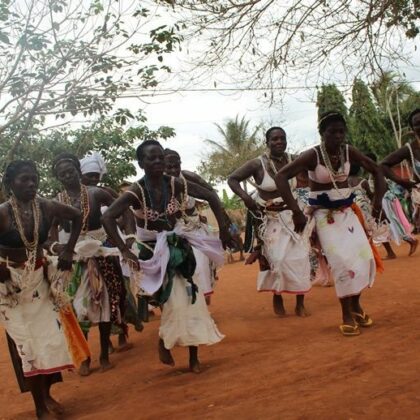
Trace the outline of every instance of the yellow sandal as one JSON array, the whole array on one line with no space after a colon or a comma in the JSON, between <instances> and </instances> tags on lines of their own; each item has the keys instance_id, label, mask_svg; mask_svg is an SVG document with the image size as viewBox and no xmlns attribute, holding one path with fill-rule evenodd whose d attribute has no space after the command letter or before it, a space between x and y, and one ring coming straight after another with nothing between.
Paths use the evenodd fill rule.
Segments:
<instances>
[{"instance_id":1,"label":"yellow sandal","mask_svg":"<svg viewBox=\"0 0 420 420\"><path fill-rule=\"evenodd\" d=\"M339 326L339 328L343 336L357 336L361 334L361 332L358 325L353 325L343 324Z\"/></svg>"},{"instance_id":2,"label":"yellow sandal","mask_svg":"<svg viewBox=\"0 0 420 420\"><path fill-rule=\"evenodd\" d=\"M365 328L373 325L373 321L371 317L370 319L370 316L364 312L361 314L354 312L352 314L355 318L355 320L360 326Z\"/></svg>"}]
</instances>

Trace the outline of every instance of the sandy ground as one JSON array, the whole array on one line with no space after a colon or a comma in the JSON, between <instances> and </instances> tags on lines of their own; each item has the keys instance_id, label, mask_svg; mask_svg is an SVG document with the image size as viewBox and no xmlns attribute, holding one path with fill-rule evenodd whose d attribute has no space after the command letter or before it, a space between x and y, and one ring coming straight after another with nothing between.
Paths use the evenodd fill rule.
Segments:
<instances>
[{"instance_id":1,"label":"sandy ground","mask_svg":"<svg viewBox=\"0 0 420 420\"><path fill-rule=\"evenodd\" d=\"M224 267L210 309L220 329L227 337L218 345L199 348L204 371L198 376L187 371L187 351L180 347L173 352L178 366L171 368L159 364L156 351L159 316L154 317L142 333L132 332L130 338L135 347L128 352L113 355L112 360L118 366L107 373L94 372L90 377L80 378L74 373L65 373L65 382L54 387L54 395L65 405L68 419L150 419L154 418L189 419L373 419L420 419L420 317L420 276L419 272L420 252L414 257L407 258L408 248L404 245L397 250L399 259L386 262L386 272L378 277L373 289L364 294L363 302L376 324L358 337L344 338L339 334L340 310L333 288L314 288L307 298L307 306L313 315L303 320L293 315L294 296L285 296L289 316L281 320L273 314L270 293L255 293L256 265L250 267L238 262ZM24 419L33 417L31 397L18 392L3 334L0 334L0 419ZM96 331L91 338L95 367L99 356Z\"/></svg>"}]
</instances>

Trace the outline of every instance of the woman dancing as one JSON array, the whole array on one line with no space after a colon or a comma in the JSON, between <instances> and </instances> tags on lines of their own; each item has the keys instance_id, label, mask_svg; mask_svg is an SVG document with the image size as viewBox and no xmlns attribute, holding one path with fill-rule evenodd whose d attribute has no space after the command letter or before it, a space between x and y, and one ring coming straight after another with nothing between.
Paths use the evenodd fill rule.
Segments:
<instances>
[{"instance_id":1,"label":"woman dancing","mask_svg":"<svg viewBox=\"0 0 420 420\"><path fill-rule=\"evenodd\" d=\"M79 209L82 213L83 223L76 250L78 258L74 268L74 274L69 288L69 292L73 298L73 305L79 321L84 332L87 337L91 324L98 324L100 335L100 364L102 373L113 367L109 360L109 345L111 329L111 323L121 326L122 316L124 310L125 292L120 265L117 256L108 256L111 251L108 246L100 246L107 243L107 236L101 225L101 206L108 206L113 202L113 198L105 190L95 187L87 187L81 183L80 163L76 156L69 153L63 153L55 158L53 165L53 173L62 184L64 189L58 196L59 201ZM58 218L50 233L51 241L58 241L58 225L62 228L65 235L69 230L69 224ZM79 373L83 376L90 375L90 359L81 366ZM58 252L63 245L55 242L51 247L52 252Z\"/></svg>"},{"instance_id":2,"label":"woman dancing","mask_svg":"<svg viewBox=\"0 0 420 420\"><path fill-rule=\"evenodd\" d=\"M385 180L379 167L355 148L344 143L347 130L346 122L340 113L331 112L323 115L319 122L319 130L321 137L321 144L303 153L294 161L281 169L275 177L278 189L286 204L292 211L296 232L302 232L307 222L306 218L292 194L288 181L303 171L308 171L310 190L309 203L311 207L317 235L324 254L327 259L335 281L336 292L341 302L343 322L339 330L346 336L360 335L359 325L366 328L374 322L364 311L360 304L361 291L372 285L376 274L375 258L365 232L355 212L358 208L352 208L354 196L348 182L351 162L359 164L373 175L375 183L375 195L373 201L373 217L378 218L381 211L381 200L386 188Z\"/></svg>"},{"instance_id":3,"label":"woman dancing","mask_svg":"<svg viewBox=\"0 0 420 420\"><path fill-rule=\"evenodd\" d=\"M381 163L385 176L411 192L411 198L413 210L413 219L416 231L420 231L420 108L416 108L409 116L408 121L410 127L414 135L414 140L405 144L404 146L385 157ZM405 160L408 161L412 171L411 178L407 180L401 178L391 169ZM409 236L405 236L404 240L410 241L410 250L409 255L413 255L417 248L418 244L418 240Z\"/></svg>"},{"instance_id":4,"label":"woman dancing","mask_svg":"<svg viewBox=\"0 0 420 420\"><path fill-rule=\"evenodd\" d=\"M157 292L154 297L158 304L163 305L159 337L159 357L162 362L173 366L174 362L170 350L175 345L185 346L189 348L189 366L191 371L200 373L200 364L198 358L198 345L218 343L223 337L209 314L201 287L197 287L195 275L195 260L192 247L196 247L217 263L223 262L223 251L219 239L188 230L188 225L182 219L186 206L186 201L189 196L208 201L218 221L220 229L220 237L226 242L229 237L217 195L206 190L196 184L187 183L181 179L165 176L164 148L156 141L149 140L142 143L137 149L137 157L139 165L145 172L145 176L137 182L108 208L103 217L103 224L108 234L120 250L124 259L132 264L134 269L141 268L142 272L140 287L149 293ZM116 220L124 211L132 206L137 222L137 232L140 256L134 255L118 235Z\"/></svg>"},{"instance_id":5,"label":"woman dancing","mask_svg":"<svg viewBox=\"0 0 420 420\"><path fill-rule=\"evenodd\" d=\"M79 210L37 196L39 177L35 164L31 161L13 161L7 167L2 181L10 200L0 205L0 322L7 331L9 347L18 382L22 392L30 391L34 401L37 417L41 419L55 418L54 414L62 414L63 408L51 397L50 389L53 384L62 380L60 372L73 367L66 339L61 326L61 319L56 304L52 299L50 285L47 275L49 268L43 253L43 246L47 242L48 233L53 219L59 216L64 220L72 222L68 243L62 247L58 257L58 270L70 270L72 266L72 253L83 222Z\"/></svg>"},{"instance_id":6,"label":"woman dancing","mask_svg":"<svg viewBox=\"0 0 420 420\"><path fill-rule=\"evenodd\" d=\"M183 178L189 182L197 184L206 189L210 192L214 193L214 188L198 175L192 172L181 169L181 162L180 155L175 151L167 148L164 150L165 162L165 173L170 176ZM214 291L215 279L215 267L204 253L193 247L194 254L197 265L196 274L200 280L203 292L206 298L206 302L210 304L210 298ZM186 206L185 211L190 228L206 235L210 234L207 228L207 224L203 222L201 217L196 207L196 202L194 197L189 196L186 201ZM229 220L228 215L224 216Z\"/></svg>"},{"instance_id":7,"label":"woman dancing","mask_svg":"<svg viewBox=\"0 0 420 420\"><path fill-rule=\"evenodd\" d=\"M240 197L259 222L255 229L260 244L256 247L260 254L259 258L268 260L258 275L257 286L257 291L268 291L273 293L273 304L274 312L281 317L286 314L281 293L296 294L295 314L303 317L308 315L304 305L304 294L311 290L309 252L309 242L295 232L292 217L292 212L287 209L278 193L274 178L278 171L291 161L291 157L285 152L287 146L286 133L281 127L272 127L266 132L267 153L246 163L231 174L228 179L228 183L233 192ZM242 188L240 183L250 177L254 178L257 191L256 196L252 197ZM292 186L296 186L294 178Z\"/></svg>"}]
</instances>

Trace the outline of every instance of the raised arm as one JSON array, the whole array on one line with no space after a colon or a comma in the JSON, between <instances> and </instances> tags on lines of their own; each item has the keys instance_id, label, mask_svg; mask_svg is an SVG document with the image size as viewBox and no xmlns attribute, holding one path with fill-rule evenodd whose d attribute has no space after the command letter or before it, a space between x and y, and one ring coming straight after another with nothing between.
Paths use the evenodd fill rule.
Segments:
<instances>
[{"instance_id":1,"label":"raised arm","mask_svg":"<svg viewBox=\"0 0 420 420\"><path fill-rule=\"evenodd\" d=\"M214 191L214 188L206 181L199 175L193 172L185 170L182 170L182 174L187 181L197 184L206 189L210 191Z\"/></svg>"},{"instance_id":2,"label":"raised arm","mask_svg":"<svg viewBox=\"0 0 420 420\"><path fill-rule=\"evenodd\" d=\"M373 206L374 215L376 218L379 214L382 207L382 199L387 189L387 187L382 168L369 158L353 147L349 145L349 156L351 161L359 164L367 171L373 175L375 188L374 187Z\"/></svg>"},{"instance_id":3,"label":"raised arm","mask_svg":"<svg viewBox=\"0 0 420 420\"><path fill-rule=\"evenodd\" d=\"M261 163L259 159L255 159L246 163L234 171L228 178L228 184L232 191L243 200L244 203L249 210L254 211L258 210L258 206L252 197L242 188L241 183L251 177L255 177L258 171L261 167Z\"/></svg>"},{"instance_id":4,"label":"raised arm","mask_svg":"<svg viewBox=\"0 0 420 420\"><path fill-rule=\"evenodd\" d=\"M408 147L404 146L388 155L380 162L380 166L382 169L385 176L390 179L407 189L413 188L416 184L415 182L408 180L408 181L403 179L393 172L392 167L393 167L407 159L407 161L411 159Z\"/></svg>"}]
</instances>

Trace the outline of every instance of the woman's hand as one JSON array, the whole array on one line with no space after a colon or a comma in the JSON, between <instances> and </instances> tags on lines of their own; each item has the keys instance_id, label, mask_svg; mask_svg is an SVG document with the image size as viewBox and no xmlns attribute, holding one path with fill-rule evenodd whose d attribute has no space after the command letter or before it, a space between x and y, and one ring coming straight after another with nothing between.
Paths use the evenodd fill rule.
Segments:
<instances>
[{"instance_id":1,"label":"woman's hand","mask_svg":"<svg viewBox=\"0 0 420 420\"><path fill-rule=\"evenodd\" d=\"M224 226L220 228L219 235L219 237L222 243L224 249L229 248L235 248L235 244L236 245L229 232L228 226L226 225L224 225Z\"/></svg>"},{"instance_id":2,"label":"woman's hand","mask_svg":"<svg viewBox=\"0 0 420 420\"><path fill-rule=\"evenodd\" d=\"M252 197L248 196L243 200L246 207L251 211L255 212L259 210L258 206L254 199Z\"/></svg>"},{"instance_id":3,"label":"woman's hand","mask_svg":"<svg viewBox=\"0 0 420 420\"><path fill-rule=\"evenodd\" d=\"M73 257L73 252L66 247L65 245L60 251L58 255L58 261L57 268L60 270L65 271L69 271L72 269ZM56 245L55 248L58 248L59 245Z\"/></svg>"},{"instance_id":4,"label":"woman's hand","mask_svg":"<svg viewBox=\"0 0 420 420\"><path fill-rule=\"evenodd\" d=\"M307 221L307 219L303 212L300 210L298 210L293 212L293 216L292 216L294 224L294 228L297 233L301 233L304 229L306 225Z\"/></svg>"},{"instance_id":5,"label":"woman's hand","mask_svg":"<svg viewBox=\"0 0 420 420\"><path fill-rule=\"evenodd\" d=\"M131 269L135 271L139 271L140 270L140 266L139 261L137 256L127 248L128 249L124 249L121 253L122 255L122 259L128 264Z\"/></svg>"}]
</instances>

